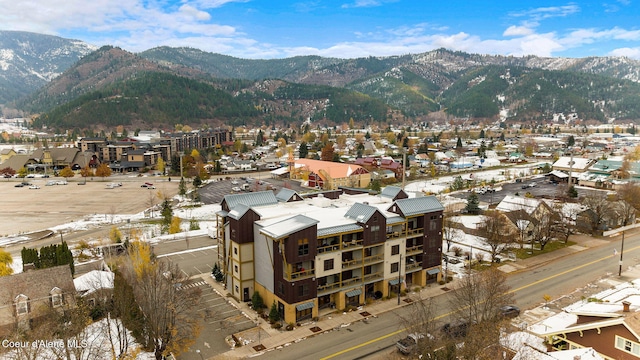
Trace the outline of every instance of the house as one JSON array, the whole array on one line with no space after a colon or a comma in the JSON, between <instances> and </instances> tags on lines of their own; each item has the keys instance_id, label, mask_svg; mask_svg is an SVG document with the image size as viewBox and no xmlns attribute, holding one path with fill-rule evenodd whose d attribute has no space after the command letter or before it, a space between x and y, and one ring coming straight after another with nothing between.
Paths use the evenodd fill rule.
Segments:
<instances>
[{"instance_id":1,"label":"house","mask_svg":"<svg viewBox=\"0 0 640 360\"><path fill-rule=\"evenodd\" d=\"M92 307L103 305L107 304L112 297L114 286L114 273L110 271L105 267L107 270L93 270L74 279L73 282L78 295L84 299L85 303Z\"/></svg>"},{"instance_id":2,"label":"house","mask_svg":"<svg viewBox=\"0 0 640 360\"><path fill-rule=\"evenodd\" d=\"M341 186L352 187L366 188L369 184L371 180L371 174L364 168L358 165L307 159L300 159L295 161L293 172L291 174L291 178L296 179L306 179L308 182L308 186L314 188L331 190L336 189Z\"/></svg>"},{"instance_id":3,"label":"house","mask_svg":"<svg viewBox=\"0 0 640 360\"><path fill-rule=\"evenodd\" d=\"M575 349L592 348L601 356L606 359L640 359L640 281L637 279L630 282L621 283L611 288L564 308L563 311L529 327L528 331L544 339L548 349L561 351Z\"/></svg>"},{"instance_id":4,"label":"house","mask_svg":"<svg viewBox=\"0 0 640 360\"><path fill-rule=\"evenodd\" d=\"M216 213L219 239L223 239L220 254L226 285L231 295L239 301L249 301L255 292L259 293L267 304L275 303L282 318L288 323L308 320L326 309L356 307L370 299L383 297L414 285L424 286L440 279L443 205L433 196L391 199L369 194L335 190L291 201L290 193L274 195L271 191L226 195L221 204L221 210Z\"/></svg>"},{"instance_id":5,"label":"house","mask_svg":"<svg viewBox=\"0 0 640 360\"><path fill-rule=\"evenodd\" d=\"M75 296L76 292L71 271L69 265L63 265L55 267L28 271L8 276L0 277L0 288L4 289L0 293L0 336L5 336L18 329L27 329L37 320L52 310L61 311L75 306Z\"/></svg>"},{"instance_id":6,"label":"house","mask_svg":"<svg viewBox=\"0 0 640 360\"><path fill-rule=\"evenodd\" d=\"M566 173L575 178L578 174L586 172L592 165L596 163L596 160L578 157L568 157L560 157L557 161L552 164L552 170L558 170ZM576 180L572 180L572 184L573 182Z\"/></svg>"}]
</instances>

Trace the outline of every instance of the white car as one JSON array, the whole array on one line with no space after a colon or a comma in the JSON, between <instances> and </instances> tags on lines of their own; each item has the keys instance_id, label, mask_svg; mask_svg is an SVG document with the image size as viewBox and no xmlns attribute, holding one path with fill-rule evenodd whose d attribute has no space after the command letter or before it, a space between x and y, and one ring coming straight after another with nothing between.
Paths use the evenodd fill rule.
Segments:
<instances>
[{"instance_id":1,"label":"white car","mask_svg":"<svg viewBox=\"0 0 640 360\"><path fill-rule=\"evenodd\" d=\"M242 191L241 188L236 186L237 187L234 187L233 186L232 191L236 192L240 192Z\"/></svg>"},{"instance_id":2,"label":"white car","mask_svg":"<svg viewBox=\"0 0 640 360\"><path fill-rule=\"evenodd\" d=\"M60 180L56 182L56 185L66 185L69 183L65 180Z\"/></svg>"},{"instance_id":3,"label":"white car","mask_svg":"<svg viewBox=\"0 0 640 360\"><path fill-rule=\"evenodd\" d=\"M40 189L40 186L33 184L35 185L31 185L27 188L32 189Z\"/></svg>"},{"instance_id":4,"label":"white car","mask_svg":"<svg viewBox=\"0 0 640 360\"><path fill-rule=\"evenodd\" d=\"M232 183L233 185L237 185L240 183L236 180L232 180L231 184Z\"/></svg>"}]
</instances>

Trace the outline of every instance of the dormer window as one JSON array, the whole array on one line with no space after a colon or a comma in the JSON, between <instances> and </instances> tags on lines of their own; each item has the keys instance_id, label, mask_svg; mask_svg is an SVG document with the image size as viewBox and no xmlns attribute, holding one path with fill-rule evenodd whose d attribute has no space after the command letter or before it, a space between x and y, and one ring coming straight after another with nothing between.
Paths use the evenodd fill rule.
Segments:
<instances>
[{"instance_id":1,"label":"dormer window","mask_svg":"<svg viewBox=\"0 0 640 360\"><path fill-rule=\"evenodd\" d=\"M26 295L20 294L14 300L16 308L16 314L19 315L24 315L29 313L29 299Z\"/></svg>"},{"instance_id":2,"label":"dormer window","mask_svg":"<svg viewBox=\"0 0 640 360\"><path fill-rule=\"evenodd\" d=\"M63 305L63 291L59 288L55 287L50 291L51 305L53 308L58 307Z\"/></svg>"}]
</instances>

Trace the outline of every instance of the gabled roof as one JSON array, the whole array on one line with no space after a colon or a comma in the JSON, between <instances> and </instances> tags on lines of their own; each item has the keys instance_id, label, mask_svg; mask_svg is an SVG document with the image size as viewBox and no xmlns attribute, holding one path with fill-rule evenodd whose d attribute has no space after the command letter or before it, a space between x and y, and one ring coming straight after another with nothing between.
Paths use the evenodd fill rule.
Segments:
<instances>
[{"instance_id":1,"label":"gabled roof","mask_svg":"<svg viewBox=\"0 0 640 360\"><path fill-rule=\"evenodd\" d=\"M523 210L527 212L528 214L532 214L538 207L541 203L541 201L536 199L516 196L508 195L503 198L503 200L497 205L496 210L503 212L508 212L512 211Z\"/></svg>"},{"instance_id":2,"label":"gabled roof","mask_svg":"<svg viewBox=\"0 0 640 360\"><path fill-rule=\"evenodd\" d=\"M395 202L387 211L396 213L400 212L402 216L406 217L409 216L426 213L437 211L444 211L444 206L439 202L435 196L425 196L421 197L402 199L396 200Z\"/></svg>"},{"instance_id":3,"label":"gabled roof","mask_svg":"<svg viewBox=\"0 0 640 360\"><path fill-rule=\"evenodd\" d=\"M287 219L270 225L260 229L260 233L268 236L274 239L280 239L299 231L310 227L315 225L319 223L319 221L303 215L297 215Z\"/></svg>"},{"instance_id":4,"label":"gabled roof","mask_svg":"<svg viewBox=\"0 0 640 360\"><path fill-rule=\"evenodd\" d=\"M271 205L276 204L278 201L273 192L271 191L261 191L259 192L246 193L238 194L230 194L225 196L222 202L222 209L228 211L233 209L240 204L243 204L249 207Z\"/></svg>"},{"instance_id":5,"label":"gabled roof","mask_svg":"<svg viewBox=\"0 0 640 360\"><path fill-rule=\"evenodd\" d=\"M403 191L402 188L394 186L388 186L384 188L380 194L381 197L393 199L401 192Z\"/></svg>"},{"instance_id":6,"label":"gabled roof","mask_svg":"<svg viewBox=\"0 0 640 360\"><path fill-rule=\"evenodd\" d=\"M281 202L287 202L292 200L292 199L295 201L299 200L303 200L302 199L299 194L295 191L291 189L285 188L281 188L279 192L276 195L276 199Z\"/></svg>"},{"instance_id":7,"label":"gabled roof","mask_svg":"<svg viewBox=\"0 0 640 360\"><path fill-rule=\"evenodd\" d=\"M344 178L348 177L352 174L359 169L365 169L358 165L333 162L309 159L300 159L295 161L296 167L302 166L306 168L310 171L320 175L322 178L323 172L327 174L332 178Z\"/></svg>"},{"instance_id":8,"label":"gabled roof","mask_svg":"<svg viewBox=\"0 0 640 360\"><path fill-rule=\"evenodd\" d=\"M110 271L93 270L89 272L78 277L73 280L75 288L79 292L84 296L88 295L96 291L103 289L114 289L114 273Z\"/></svg>"},{"instance_id":9,"label":"gabled roof","mask_svg":"<svg viewBox=\"0 0 640 360\"><path fill-rule=\"evenodd\" d=\"M378 209L374 207L367 204L358 203L354 203L349 210L345 213L345 217L355 220L361 223L366 223L371 217Z\"/></svg>"},{"instance_id":10,"label":"gabled roof","mask_svg":"<svg viewBox=\"0 0 640 360\"><path fill-rule=\"evenodd\" d=\"M14 299L18 295L23 294L32 299L47 299L50 295L50 291L55 287L59 288L66 294L75 294L75 289L70 268L67 264L55 267L35 270L31 270L13 275L0 277L0 305L0 309L8 309L12 312Z\"/></svg>"},{"instance_id":11,"label":"gabled roof","mask_svg":"<svg viewBox=\"0 0 640 360\"><path fill-rule=\"evenodd\" d=\"M246 213L248 211L252 208L244 204L240 204L236 206L230 211L229 210L228 216L235 220L238 220L243 217Z\"/></svg>"}]
</instances>

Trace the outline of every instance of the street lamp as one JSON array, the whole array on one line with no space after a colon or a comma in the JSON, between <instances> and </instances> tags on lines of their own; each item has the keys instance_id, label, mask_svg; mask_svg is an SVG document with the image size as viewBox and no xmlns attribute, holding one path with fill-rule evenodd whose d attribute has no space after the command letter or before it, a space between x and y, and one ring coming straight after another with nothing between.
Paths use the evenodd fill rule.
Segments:
<instances>
[{"instance_id":1,"label":"street lamp","mask_svg":"<svg viewBox=\"0 0 640 360\"><path fill-rule=\"evenodd\" d=\"M624 242L624 240L625 232L623 229L622 234L621 247L619 265L619 271L618 276L621 276L622 267L623 263Z\"/></svg>"},{"instance_id":2,"label":"street lamp","mask_svg":"<svg viewBox=\"0 0 640 360\"><path fill-rule=\"evenodd\" d=\"M198 349L196 349L195 352L200 355L201 360L204 360L204 358L200 350Z\"/></svg>"}]
</instances>

